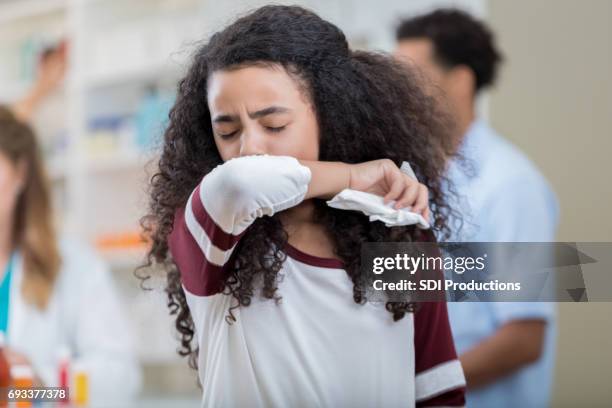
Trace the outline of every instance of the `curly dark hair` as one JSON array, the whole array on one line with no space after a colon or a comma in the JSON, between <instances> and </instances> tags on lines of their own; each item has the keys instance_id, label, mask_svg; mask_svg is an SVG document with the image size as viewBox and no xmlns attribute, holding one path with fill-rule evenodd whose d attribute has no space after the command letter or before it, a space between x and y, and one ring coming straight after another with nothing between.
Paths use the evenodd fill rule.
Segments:
<instances>
[{"instance_id":1,"label":"curly dark hair","mask_svg":"<svg viewBox=\"0 0 612 408\"><path fill-rule=\"evenodd\" d=\"M169 253L167 239L172 230L175 212L186 204L188 197L204 176L223 162L214 142L209 109L207 105L207 81L213 71L234 69L259 64L281 66L300 86L314 108L320 132L319 160L358 163L384 158L390 159L399 166L404 161L411 163L419 180L429 187L434 232L446 237L450 231L446 221L452 212L445 199L445 165L453 150L448 115L441 111L434 98L423 93L419 77L387 55L351 50L341 30L304 8L284 6L265 6L243 17L210 38L209 42L198 49L188 73L179 83L177 101L172 109L157 173L151 179L150 213L142 219L142 224L152 243L145 268L160 264L167 274L168 307L176 317L176 327L181 337L180 355L189 356L190 365L195 368L198 350L192 347L194 326L181 284L180 274ZM254 278L259 274L263 281L262 294L269 299L278 299L277 278L286 256L282 251L289 239L276 215L257 219L249 228L236 247L231 271L225 279L223 292L236 300L228 315L231 323L233 308L248 306L254 293ZM433 232L420 230L412 226L388 228L379 222L371 222L361 213L330 208L321 200L315 200L316 219L331 237L337 254L354 284L353 298L356 303L365 303L364 287L359 278L360 250L363 242L432 240ZM413 310L413 303L387 302L386 307L396 321Z\"/></svg>"},{"instance_id":2,"label":"curly dark hair","mask_svg":"<svg viewBox=\"0 0 612 408\"><path fill-rule=\"evenodd\" d=\"M439 9L432 12L402 21L396 29L396 41L418 38L426 38L432 41L434 45L434 57L440 65L449 68L459 65L466 65L473 71L476 79L475 92L494 84L498 68L503 58L495 43L493 32L484 24L462 10L452 9Z\"/></svg>"}]
</instances>

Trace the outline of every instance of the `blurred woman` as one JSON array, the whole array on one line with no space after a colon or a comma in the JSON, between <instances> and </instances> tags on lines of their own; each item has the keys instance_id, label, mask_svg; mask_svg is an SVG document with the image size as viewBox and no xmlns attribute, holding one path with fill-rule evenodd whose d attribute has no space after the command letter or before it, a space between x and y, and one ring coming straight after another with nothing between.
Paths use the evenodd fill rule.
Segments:
<instances>
[{"instance_id":1,"label":"blurred woman","mask_svg":"<svg viewBox=\"0 0 612 408\"><path fill-rule=\"evenodd\" d=\"M0 107L0 331L4 332L8 346L5 350L11 365L27 365L32 369L37 385L58 386L58 355L62 349L69 349L73 365L82 365L89 375L90 399L93 403L128 399L139 390L140 372L132 346L129 328L107 268L92 251L83 245L58 238L53 227L50 194L36 138L29 126L22 122L6 107ZM28 117L20 104L13 109L22 117ZM39 78L50 78L43 64ZM39 81L32 92L41 92ZM30 95L23 100L33 99Z\"/></svg>"}]
</instances>

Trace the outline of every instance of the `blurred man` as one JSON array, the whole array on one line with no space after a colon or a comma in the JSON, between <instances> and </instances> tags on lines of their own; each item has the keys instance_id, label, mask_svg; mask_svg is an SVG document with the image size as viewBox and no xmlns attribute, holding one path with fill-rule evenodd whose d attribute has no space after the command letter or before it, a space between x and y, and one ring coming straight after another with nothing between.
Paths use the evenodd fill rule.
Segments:
<instances>
[{"instance_id":1,"label":"blurred man","mask_svg":"<svg viewBox=\"0 0 612 408\"><path fill-rule=\"evenodd\" d=\"M404 21L397 29L396 56L405 62L416 64L445 95L456 120L456 143L466 162L453 161L449 166L449 176L462 200L459 206L465 225L452 241L496 242L554 241L558 212L556 198L544 178L522 152L500 136L475 114L475 101L479 92L493 84L502 57L495 46L492 33L483 23L458 10L438 10L431 13ZM468 385L467 403L468 407L543 407L549 404L554 357L554 305L549 303L467 303L449 303L449 313L454 336Z\"/></svg>"}]
</instances>

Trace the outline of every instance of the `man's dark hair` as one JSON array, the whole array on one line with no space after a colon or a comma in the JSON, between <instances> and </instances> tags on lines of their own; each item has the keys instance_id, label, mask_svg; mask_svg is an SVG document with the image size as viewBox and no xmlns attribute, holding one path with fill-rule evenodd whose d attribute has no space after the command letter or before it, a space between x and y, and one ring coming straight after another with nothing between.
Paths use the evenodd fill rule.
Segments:
<instances>
[{"instance_id":1,"label":"man's dark hair","mask_svg":"<svg viewBox=\"0 0 612 408\"><path fill-rule=\"evenodd\" d=\"M494 83L498 66L503 58L499 51L495 46L493 33L483 22L479 21L467 13L456 9L439 9L429 13L405 20L399 25L396 31L396 38L398 42L409 39L424 38L431 40L434 46L434 57L440 65L449 68L459 65L466 65L475 73L476 92Z\"/></svg>"}]
</instances>

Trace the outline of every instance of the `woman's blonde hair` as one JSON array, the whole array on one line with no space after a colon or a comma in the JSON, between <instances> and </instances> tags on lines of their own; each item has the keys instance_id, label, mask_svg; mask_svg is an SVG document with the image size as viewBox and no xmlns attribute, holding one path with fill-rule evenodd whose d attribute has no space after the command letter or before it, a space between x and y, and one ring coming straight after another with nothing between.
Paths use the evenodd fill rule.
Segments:
<instances>
[{"instance_id":1,"label":"woman's blonde hair","mask_svg":"<svg viewBox=\"0 0 612 408\"><path fill-rule=\"evenodd\" d=\"M61 263L53 221L49 184L45 173L37 140L31 128L26 124L18 120L8 108L0 106L0 152L16 165L21 162L25 164L27 173L24 186L18 198L13 219L12 232L12 240L14 248L18 248L22 254L24 275L22 292L27 302L33 304L40 309L44 309L48 303Z\"/></svg>"}]
</instances>

